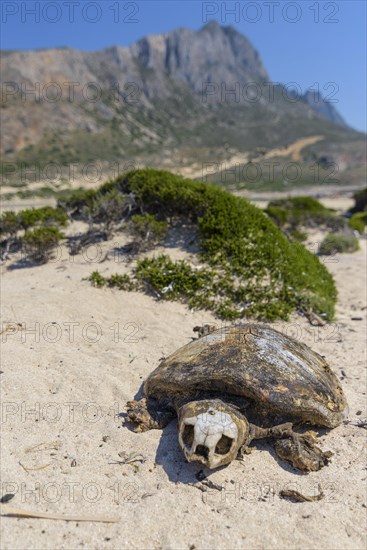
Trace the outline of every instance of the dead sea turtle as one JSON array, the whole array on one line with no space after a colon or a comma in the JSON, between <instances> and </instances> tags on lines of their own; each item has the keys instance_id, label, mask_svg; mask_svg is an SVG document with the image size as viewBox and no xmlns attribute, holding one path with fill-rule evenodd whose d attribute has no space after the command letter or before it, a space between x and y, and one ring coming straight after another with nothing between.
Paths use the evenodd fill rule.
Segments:
<instances>
[{"instance_id":1,"label":"dead sea turtle","mask_svg":"<svg viewBox=\"0 0 367 550\"><path fill-rule=\"evenodd\" d=\"M135 431L143 431L156 428L161 429L177 414L178 419L179 443L188 461L199 461L210 469L230 463L239 454L246 452L250 441L261 438L274 438L277 455L302 470L310 471L319 469L327 463L331 453L322 451L317 445L314 433L295 433L292 427L294 422L334 428L342 422L347 410L346 400L337 378L323 358L304 344L263 324L250 323L245 325L221 328L187 344L162 361L146 380L144 386L144 396L141 400L127 402L128 418L135 423Z\"/></svg>"}]
</instances>

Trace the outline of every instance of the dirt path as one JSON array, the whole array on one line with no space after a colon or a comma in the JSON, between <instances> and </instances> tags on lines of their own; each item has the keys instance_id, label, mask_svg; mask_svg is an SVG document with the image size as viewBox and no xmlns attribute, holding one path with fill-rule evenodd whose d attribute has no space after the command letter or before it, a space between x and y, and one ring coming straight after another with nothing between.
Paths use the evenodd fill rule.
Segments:
<instances>
[{"instance_id":1,"label":"dirt path","mask_svg":"<svg viewBox=\"0 0 367 550\"><path fill-rule=\"evenodd\" d=\"M253 160L255 162L268 159L268 158L277 157L283 156L292 158L292 160L297 161L301 160L301 152L304 147L311 145L320 141L325 137L319 134L318 136L312 136L305 138L301 138L290 144L284 147L279 148L275 148L271 150L263 156Z\"/></svg>"}]
</instances>

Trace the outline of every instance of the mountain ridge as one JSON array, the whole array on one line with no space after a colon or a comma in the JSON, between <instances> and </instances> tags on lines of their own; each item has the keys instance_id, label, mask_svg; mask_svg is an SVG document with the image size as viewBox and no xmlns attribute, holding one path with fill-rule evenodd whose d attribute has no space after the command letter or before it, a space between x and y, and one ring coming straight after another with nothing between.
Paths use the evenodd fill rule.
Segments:
<instances>
[{"instance_id":1,"label":"mountain ridge","mask_svg":"<svg viewBox=\"0 0 367 550\"><path fill-rule=\"evenodd\" d=\"M350 149L346 156L344 143L361 141L363 135L348 127L331 103L308 91L295 100L284 85L272 84L259 54L246 37L231 26L223 27L215 22L210 22L199 30L181 29L143 37L129 46L114 46L91 52L66 47L49 49L8 52L1 58L3 89L1 108L3 160L19 163L47 162L52 159L61 162L81 162L96 158L108 161L117 158L134 158L142 155L152 164L173 150L184 150L189 162L193 162L199 150L217 150L212 154L221 156L225 147L232 147L239 151L250 151L257 147L269 148L286 145L288 141L321 134L326 138L314 153L339 159L343 156L346 165L350 165L355 157ZM360 159L360 145L356 149Z\"/></svg>"}]
</instances>

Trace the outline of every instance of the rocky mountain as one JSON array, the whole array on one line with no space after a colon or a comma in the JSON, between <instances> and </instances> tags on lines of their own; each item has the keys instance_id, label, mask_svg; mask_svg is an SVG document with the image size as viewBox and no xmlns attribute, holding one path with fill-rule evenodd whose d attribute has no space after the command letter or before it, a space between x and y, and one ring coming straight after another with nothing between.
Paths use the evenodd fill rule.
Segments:
<instances>
[{"instance_id":1,"label":"rocky mountain","mask_svg":"<svg viewBox=\"0 0 367 550\"><path fill-rule=\"evenodd\" d=\"M176 166L225 158L224 151L248 152L260 148L275 148L306 136L322 135L323 139L314 155L343 156L346 166L352 162L355 154L360 155L361 134L347 127L333 105L308 93L294 101L283 86L272 84L258 53L246 38L232 27L223 27L212 21L196 32L182 28L160 35L147 36L128 47L115 46L94 53L65 48L25 51L4 51L1 57L2 92L1 111L2 160L29 165L52 162L81 163L99 159L107 163L137 159L144 164ZM345 156L345 144L355 144Z\"/></svg>"},{"instance_id":2,"label":"rocky mountain","mask_svg":"<svg viewBox=\"0 0 367 550\"><path fill-rule=\"evenodd\" d=\"M307 90L303 96L303 100L318 114L325 119L330 121L335 124L346 127L348 126L342 116L338 112L331 102L324 99L320 92L316 92L311 90Z\"/></svg>"}]
</instances>

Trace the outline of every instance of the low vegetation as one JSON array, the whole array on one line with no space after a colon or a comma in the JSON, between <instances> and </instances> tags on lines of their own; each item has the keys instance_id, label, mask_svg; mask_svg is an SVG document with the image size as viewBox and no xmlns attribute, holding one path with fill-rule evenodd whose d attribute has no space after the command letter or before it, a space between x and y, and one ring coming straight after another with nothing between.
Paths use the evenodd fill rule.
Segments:
<instances>
[{"instance_id":1,"label":"low vegetation","mask_svg":"<svg viewBox=\"0 0 367 550\"><path fill-rule=\"evenodd\" d=\"M64 236L57 227L38 227L26 231L22 240L24 249L32 260L38 263L46 263L52 256L55 249Z\"/></svg>"},{"instance_id":2,"label":"low vegetation","mask_svg":"<svg viewBox=\"0 0 367 550\"><path fill-rule=\"evenodd\" d=\"M151 248L156 244L166 237L168 229L168 223L164 220L159 221L152 214L145 214L141 215L133 215L129 226L130 232L135 238L139 251L147 250Z\"/></svg>"},{"instance_id":3,"label":"low vegetation","mask_svg":"<svg viewBox=\"0 0 367 550\"><path fill-rule=\"evenodd\" d=\"M349 227L363 235L367 224L367 187L354 193L354 199L355 203L349 212L351 216L349 220Z\"/></svg>"},{"instance_id":4,"label":"low vegetation","mask_svg":"<svg viewBox=\"0 0 367 550\"><path fill-rule=\"evenodd\" d=\"M140 238L147 234L147 227L154 228L155 242L164 237L165 229L182 224L197 227L200 268L185 261L174 262L166 255L150 258L139 259L130 278L116 274L106 279L96 271L89 278L95 286L113 286L126 289L144 290L159 298L186 301L191 307L210 309L223 319L236 319L250 316L260 319L286 318L295 309L311 309L328 319L332 319L336 297L336 290L332 277L318 259L297 242L291 242L263 212L242 198L236 197L212 185L191 181L164 171L149 169L133 171L107 183L96 191L72 196L64 205L72 217L83 215L84 207L90 205L97 195L102 196L114 190L129 198L131 223L136 226ZM127 218L125 209L120 217Z\"/></svg>"},{"instance_id":5,"label":"low vegetation","mask_svg":"<svg viewBox=\"0 0 367 550\"><path fill-rule=\"evenodd\" d=\"M329 233L322 241L319 247L319 255L333 255L337 253L351 253L357 251L359 247L358 239L354 235L346 233Z\"/></svg>"},{"instance_id":6,"label":"low vegetation","mask_svg":"<svg viewBox=\"0 0 367 550\"><path fill-rule=\"evenodd\" d=\"M19 218L15 212L11 211L5 211L0 217L0 233L1 237L14 237L21 228Z\"/></svg>"},{"instance_id":7,"label":"low vegetation","mask_svg":"<svg viewBox=\"0 0 367 550\"><path fill-rule=\"evenodd\" d=\"M293 197L295 198L280 199L271 201L265 211L267 214L286 235L292 239L304 241L308 236L301 228L306 228L325 226L333 231L337 231L341 230L347 226L347 220L337 215L334 211L323 206L318 200L311 197Z\"/></svg>"},{"instance_id":8,"label":"low vegetation","mask_svg":"<svg viewBox=\"0 0 367 550\"><path fill-rule=\"evenodd\" d=\"M111 189L109 192L102 194L96 194L86 208L87 209L86 214L91 227L96 223L101 223L104 232L106 241L112 234L117 225L122 221L122 216L127 208L127 198L115 189Z\"/></svg>"},{"instance_id":9,"label":"low vegetation","mask_svg":"<svg viewBox=\"0 0 367 550\"><path fill-rule=\"evenodd\" d=\"M137 288L133 280L126 274L116 274L111 276L107 278L101 275L98 271L94 271L87 279L91 282L92 285L98 288L101 288L105 286L114 287L120 290L124 290L131 291L137 289Z\"/></svg>"},{"instance_id":10,"label":"low vegetation","mask_svg":"<svg viewBox=\"0 0 367 550\"><path fill-rule=\"evenodd\" d=\"M61 227L65 227L68 223L69 219L66 213L62 208L43 207L39 208L26 209L19 212L7 211L2 214L0 218L0 235L2 238L0 245L3 259L11 251L15 251L22 247L33 261L44 263L51 257L53 250L63 236L59 229Z\"/></svg>"},{"instance_id":11,"label":"low vegetation","mask_svg":"<svg viewBox=\"0 0 367 550\"><path fill-rule=\"evenodd\" d=\"M26 229L32 227L41 225L50 226L56 226L65 227L68 223L68 217L65 212L65 211L60 208L55 208L47 206L46 207L38 208L27 209L19 212L18 217L21 228Z\"/></svg>"},{"instance_id":12,"label":"low vegetation","mask_svg":"<svg viewBox=\"0 0 367 550\"><path fill-rule=\"evenodd\" d=\"M357 212L351 216L351 217L348 224L350 228L357 231L361 234L365 233L365 229L367 224L367 211L365 212Z\"/></svg>"},{"instance_id":13,"label":"low vegetation","mask_svg":"<svg viewBox=\"0 0 367 550\"><path fill-rule=\"evenodd\" d=\"M48 207L26 209L19 212L7 211L2 214L0 218L0 232L1 236L6 235L13 235L20 231L36 226L54 226L65 227L68 223L68 217L65 211L60 208Z\"/></svg>"},{"instance_id":14,"label":"low vegetation","mask_svg":"<svg viewBox=\"0 0 367 550\"><path fill-rule=\"evenodd\" d=\"M137 258L130 275L117 273L106 278L96 270L88 278L94 286L144 291L160 299L181 300L191 307L212 310L219 318L232 320L249 317L266 320L286 319L293 310L311 310L329 320L333 317L336 295L336 290L332 277L323 264L298 241L304 238L301 229L306 218L311 223L337 216L313 199L291 199L291 204L274 201L268 208L267 215L244 199L233 195L213 185L194 181L161 170L143 169L124 174L94 190L79 190L68 197L60 199L56 209L49 208L26 210L17 214L7 213L0 218L0 230L4 236L18 234L22 228L24 248L35 262L48 261L63 236L59 229L70 219L87 221L89 229L84 237L92 238L94 231L104 232L107 239L113 232L122 229L134 238L131 249ZM196 235L197 254L192 261L174 261L166 254L148 258L137 256L165 240L171 229L176 230L183 225ZM282 232L284 224L289 224L289 236Z\"/></svg>"}]
</instances>

